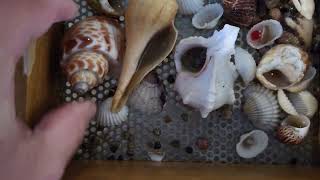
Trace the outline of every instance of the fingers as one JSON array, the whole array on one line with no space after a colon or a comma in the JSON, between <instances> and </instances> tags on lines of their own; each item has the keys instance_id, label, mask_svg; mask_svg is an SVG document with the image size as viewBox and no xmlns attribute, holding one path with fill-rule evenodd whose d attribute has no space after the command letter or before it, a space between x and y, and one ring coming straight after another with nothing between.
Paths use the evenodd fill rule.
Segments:
<instances>
[{"instance_id":1,"label":"fingers","mask_svg":"<svg viewBox=\"0 0 320 180\"><path fill-rule=\"evenodd\" d=\"M84 135L85 130L91 118L94 116L96 109L95 105L90 102L86 102L84 103L78 103L68 104L50 113L42 119L41 123L35 128L34 134L35 138L39 138L42 145L47 146L43 149L49 148L48 149L50 156L54 156L53 158L62 160L63 163L66 163L72 155L80 143Z\"/></svg>"},{"instance_id":2,"label":"fingers","mask_svg":"<svg viewBox=\"0 0 320 180\"><path fill-rule=\"evenodd\" d=\"M62 4L59 0L60 4L59 9L57 16L56 22L64 21L69 20L70 20L78 15L78 12L79 8L77 4L76 4L71 0L63 0Z\"/></svg>"}]
</instances>

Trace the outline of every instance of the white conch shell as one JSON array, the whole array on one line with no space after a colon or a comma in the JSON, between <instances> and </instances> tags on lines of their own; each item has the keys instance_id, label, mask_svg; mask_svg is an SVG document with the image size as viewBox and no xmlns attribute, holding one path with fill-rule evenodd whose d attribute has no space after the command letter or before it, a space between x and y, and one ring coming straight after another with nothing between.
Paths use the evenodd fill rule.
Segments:
<instances>
[{"instance_id":1,"label":"white conch shell","mask_svg":"<svg viewBox=\"0 0 320 180\"><path fill-rule=\"evenodd\" d=\"M297 18L296 22L291 18L290 17L286 17L285 20L286 24L293 29L298 32L299 36L303 39L304 43L307 48L310 48L312 44L313 31L314 27L314 23L313 19L309 20L310 19L301 18Z\"/></svg>"},{"instance_id":2,"label":"white conch shell","mask_svg":"<svg viewBox=\"0 0 320 180\"><path fill-rule=\"evenodd\" d=\"M297 93L287 93L282 90L278 90L278 100L281 107L284 111L291 115L295 115L302 114L310 118L312 118L317 111L318 107L318 103L316 98L309 92L308 91L304 91Z\"/></svg>"},{"instance_id":3,"label":"white conch shell","mask_svg":"<svg viewBox=\"0 0 320 180\"><path fill-rule=\"evenodd\" d=\"M228 25L227 25L220 31L216 31L210 39L199 38L200 42L198 44L208 47L206 63L199 73L194 73L184 70L181 63L181 51L186 53L186 50L182 50L181 47L189 47L191 50L190 45L184 44L188 41L182 41L177 47L177 51L175 55L175 61L178 74L175 83L175 88L179 93L183 99L183 103L200 110L201 114L203 118L207 117L210 112L219 108L226 104L232 105L235 100L234 90L233 89L235 80L238 76L234 64L231 63L230 59L235 50L235 43L240 28Z\"/></svg>"},{"instance_id":4,"label":"white conch shell","mask_svg":"<svg viewBox=\"0 0 320 180\"><path fill-rule=\"evenodd\" d=\"M299 115L295 116L290 115L281 123L281 127L278 130L277 135L280 141L286 144L293 144L295 145L300 144L307 135L309 131L311 123L309 118L303 115Z\"/></svg>"},{"instance_id":5,"label":"white conch shell","mask_svg":"<svg viewBox=\"0 0 320 180\"><path fill-rule=\"evenodd\" d=\"M248 158L253 158L260 154L261 153L267 148L269 139L267 134L264 132L260 130L254 130L249 133L245 134L240 137L240 142L237 144L236 149L237 152L240 157L250 159Z\"/></svg>"},{"instance_id":6,"label":"white conch shell","mask_svg":"<svg viewBox=\"0 0 320 180\"><path fill-rule=\"evenodd\" d=\"M166 154L166 153L159 150L156 150L148 152L148 155L151 161L157 162L161 162L164 158Z\"/></svg>"},{"instance_id":7,"label":"white conch shell","mask_svg":"<svg viewBox=\"0 0 320 180\"><path fill-rule=\"evenodd\" d=\"M307 89L307 88L315 77L317 72L317 71L314 67L310 66L309 66L308 70L307 70L303 79L299 83L295 84L292 86L286 89L287 90L291 92L299 92L304 90Z\"/></svg>"},{"instance_id":8,"label":"white conch shell","mask_svg":"<svg viewBox=\"0 0 320 180\"><path fill-rule=\"evenodd\" d=\"M262 59L258 66L256 76L259 81L266 87L270 89L276 90L281 89L285 89L299 82L303 79L305 72L309 63L309 57L307 53L300 49L294 46L290 45L279 45L274 47L265 54Z\"/></svg>"},{"instance_id":9,"label":"white conch shell","mask_svg":"<svg viewBox=\"0 0 320 180\"><path fill-rule=\"evenodd\" d=\"M142 112L145 114L151 114L158 113L162 111L163 104L160 98L162 93L161 88L158 84L149 82L145 80L137 87L137 89L133 91L132 95L129 97L128 104L129 106Z\"/></svg>"},{"instance_id":10,"label":"white conch shell","mask_svg":"<svg viewBox=\"0 0 320 180\"><path fill-rule=\"evenodd\" d=\"M282 36L283 32L283 28L279 21L270 19L272 20L266 20L259 23L253 26L249 31L247 35L247 42L251 47L256 49L260 49L266 46L272 45L274 42L274 41L278 39ZM261 34L261 38L257 40L252 39L252 33L259 33Z\"/></svg>"},{"instance_id":11,"label":"white conch shell","mask_svg":"<svg viewBox=\"0 0 320 180\"><path fill-rule=\"evenodd\" d=\"M243 107L243 110L248 117L248 118L253 124L256 127L263 130L274 130L279 126L280 122L280 108L278 104L276 96L274 95L272 91L262 86L258 85L251 85L244 91L244 95L246 100Z\"/></svg>"},{"instance_id":12,"label":"white conch shell","mask_svg":"<svg viewBox=\"0 0 320 180\"><path fill-rule=\"evenodd\" d=\"M197 13L204 5L204 0L177 0L177 1L179 8L179 13L185 15L189 15Z\"/></svg>"},{"instance_id":13,"label":"white conch shell","mask_svg":"<svg viewBox=\"0 0 320 180\"><path fill-rule=\"evenodd\" d=\"M292 0L292 1L294 5L298 11L302 15L306 18L310 20L311 20L315 11L315 4L314 0Z\"/></svg>"},{"instance_id":14,"label":"white conch shell","mask_svg":"<svg viewBox=\"0 0 320 180\"><path fill-rule=\"evenodd\" d=\"M245 84L249 84L255 77L256 71L256 63L254 59L250 53L246 50L241 48L242 47L237 47L235 51L235 62L236 68L241 77L245 83Z\"/></svg>"},{"instance_id":15,"label":"white conch shell","mask_svg":"<svg viewBox=\"0 0 320 180\"><path fill-rule=\"evenodd\" d=\"M220 4L216 3L214 4L209 4L202 8L193 16L192 21L193 26L198 29L211 29L215 27L218 23L224 12L223 8Z\"/></svg>"},{"instance_id":16,"label":"white conch shell","mask_svg":"<svg viewBox=\"0 0 320 180\"><path fill-rule=\"evenodd\" d=\"M97 114L97 120L100 125L103 126L111 127L119 125L128 119L128 113L129 111L127 106L124 106L119 112L115 113L111 112L111 110L112 98L108 98L100 104Z\"/></svg>"}]
</instances>

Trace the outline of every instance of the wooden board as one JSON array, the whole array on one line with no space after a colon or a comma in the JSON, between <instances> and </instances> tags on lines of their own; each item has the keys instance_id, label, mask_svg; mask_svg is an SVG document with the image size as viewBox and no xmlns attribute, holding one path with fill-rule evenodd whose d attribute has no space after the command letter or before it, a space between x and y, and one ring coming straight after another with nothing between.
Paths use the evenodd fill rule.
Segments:
<instances>
[{"instance_id":1,"label":"wooden board","mask_svg":"<svg viewBox=\"0 0 320 180\"><path fill-rule=\"evenodd\" d=\"M282 166L259 166L221 165L216 165L205 163L164 163L123 161L121 162L111 161L107 162L97 161L92 161L88 162L82 161L74 161L67 170L64 179L67 180L131 180L190 180L188 179L197 180L248 180L252 179L257 180L280 180L284 179L297 180L319 180L320 178L319 168L294 167Z\"/></svg>"}]
</instances>

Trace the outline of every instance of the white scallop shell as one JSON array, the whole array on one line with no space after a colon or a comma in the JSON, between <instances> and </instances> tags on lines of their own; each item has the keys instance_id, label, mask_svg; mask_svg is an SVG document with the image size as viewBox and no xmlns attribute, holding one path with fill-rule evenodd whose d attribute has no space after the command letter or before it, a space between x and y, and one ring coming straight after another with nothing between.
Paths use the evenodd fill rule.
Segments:
<instances>
[{"instance_id":1,"label":"white scallop shell","mask_svg":"<svg viewBox=\"0 0 320 180\"><path fill-rule=\"evenodd\" d=\"M272 20L266 20L259 23L253 26L249 31L247 35L247 42L251 47L256 49L260 49L266 46L272 45L274 42L276 40L282 36L283 32L283 28L280 22L270 19ZM255 31L261 31L262 33L262 41L253 41L251 38L251 33Z\"/></svg>"},{"instance_id":2,"label":"white scallop shell","mask_svg":"<svg viewBox=\"0 0 320 180\"><path fill-rule=\"evenodd\" d=\"M310 66L306 72L304 78L301 80L302 81L286 89L287 90L291 92L299 92L304 90L307 89L307 88L315 77L317 73L317 71L314 67Z\"/></svg>"},{"instance_id":3,"label":"white scallop shell","mask_svg":"<svg viewBox=\"0 0 320 180\"><path fill-rule=\"evenodd\" d=\"M258 85L250 85L244 92L244 94L246 101L244 104L243 109L248 118L253 124L256 127L263 130L275 130L280 124L280 108L278 104L276 96L274 95L272 91L267 89L262 86Z\"/></svg>"},{"instance_id":4,"label":"white scallop shell","mask_svg":"<svg viewBox=\"0 0 320 180\"><path fill-rule=\"evenodd\" d=\"M165 155L165 152L159 151L151 151L147 153L149 154L148 155L151 161L160 162L164 159Z\"/></svg>"},{"instance_id":5,"label":"white scallop shell","mask_svg":"<svg viewBox=\"0 0 320 180\"><path fill-rule=\"evenodd\" d=\"M215 27L218 23L224 12L223 8L220 4L216 3L214 4L209 4L202 8L193 16L192 21L193 26L198 29L211 29Z\"/></svg>"},{"instance_id":6,"label":"white scallop shell","mask_svg":"<svg viewBox=\"0 0 320 180\"><path fill-rule=\"evenodd\" d=\"M264 132L260 130L254 130L249 133L245 134L240 137L240 141L236 146L236 150L239 156L246 159L253 158L260 154L261 153L267 148L268 144L268 139L269 141L268 135Z\"/></svg>"},{"instance_id":7,"label":"white scallop shell","mask_svg":"<svg viewBox=\"0 0 320 180\"><path fill-rule=\"evenodd\" d=\"M177 0L177 1L179 8L179 13L185 15L189 15L197 13L204 5L204 0Z\"/></svg>"},{"instance_id":8,"label":"white scallop shell","mask_svg":"<svg viewBox=\"0 0 320 180\"><path fill-rule=\"evenodd\" d=\"M116 126L121 124L128 119L128 113L129 111L127 106L124 106L119 112L115 113L111 112L112 98L108 98L100 104L97 114L97 121L101 126L105 126L110 127Z\"/></svg>"},{"instance_id":9,"label":"white scallop shell","mask_svg":"<svg viewBox=\"0 0 320 180\"><path fill-rule=\"evenodd\" d=\"M128 104L130 108L132 108L131 107L140 111L144 113L145 114L152 114L161 112L163 107L163 104L160 98L162 93L161 88L158 84L154 84L144 80L138 87L136 90L134 90L128 101Z\"/></svg>"},{"instance_id":10,"label":"white scallop shell","mask_svg":"<svg viewBox=\"0 0 320 180\"><path fill-rule=\"evenodd\" d=\"M310 118L312 118L316 112L318 108L318 104L317 100L310 92L306 91L302 91L298 93L283 92L285 91L279 89L278 94L278 100L281 107L284 111L291 115L296 115L302 114Z\"/></svg>"},{"instance_id":11,"label":"white scallop shell","mask_svg":"<svg viewBox=\"0 0 320 180\"><path fill-rule=\"evenodd\" d=\"M241 48L242 47L236 47L235 54L235 62L236 68L241 77L245 83L245 84L249 84L255 77L256 71L256 63L254 59L250 53L246 50Z\"/></svg>"}]
</instances>

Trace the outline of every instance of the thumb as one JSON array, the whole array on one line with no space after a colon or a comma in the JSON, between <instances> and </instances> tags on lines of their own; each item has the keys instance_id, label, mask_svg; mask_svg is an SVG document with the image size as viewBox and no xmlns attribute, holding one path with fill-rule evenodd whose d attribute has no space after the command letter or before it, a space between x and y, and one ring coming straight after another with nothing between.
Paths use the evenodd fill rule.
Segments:
<instances>
[{"instance_id":1,"label":"thumb","mask_svg":"<svg viewBox=\"0 0 320 180\"><path fill-rule=\"evenodd\" d=\"M44 117L39 125L35 128L34 134L40 141L41 146L45 149L46 153L50 154L51 158L59 161L65 165L71 157L81 142L82 138L90 120L94 115L96 111L95 105L91 102L86 102L82 103L74 103L68 104L50 113Z\"/></svg>"}]
</instances>

